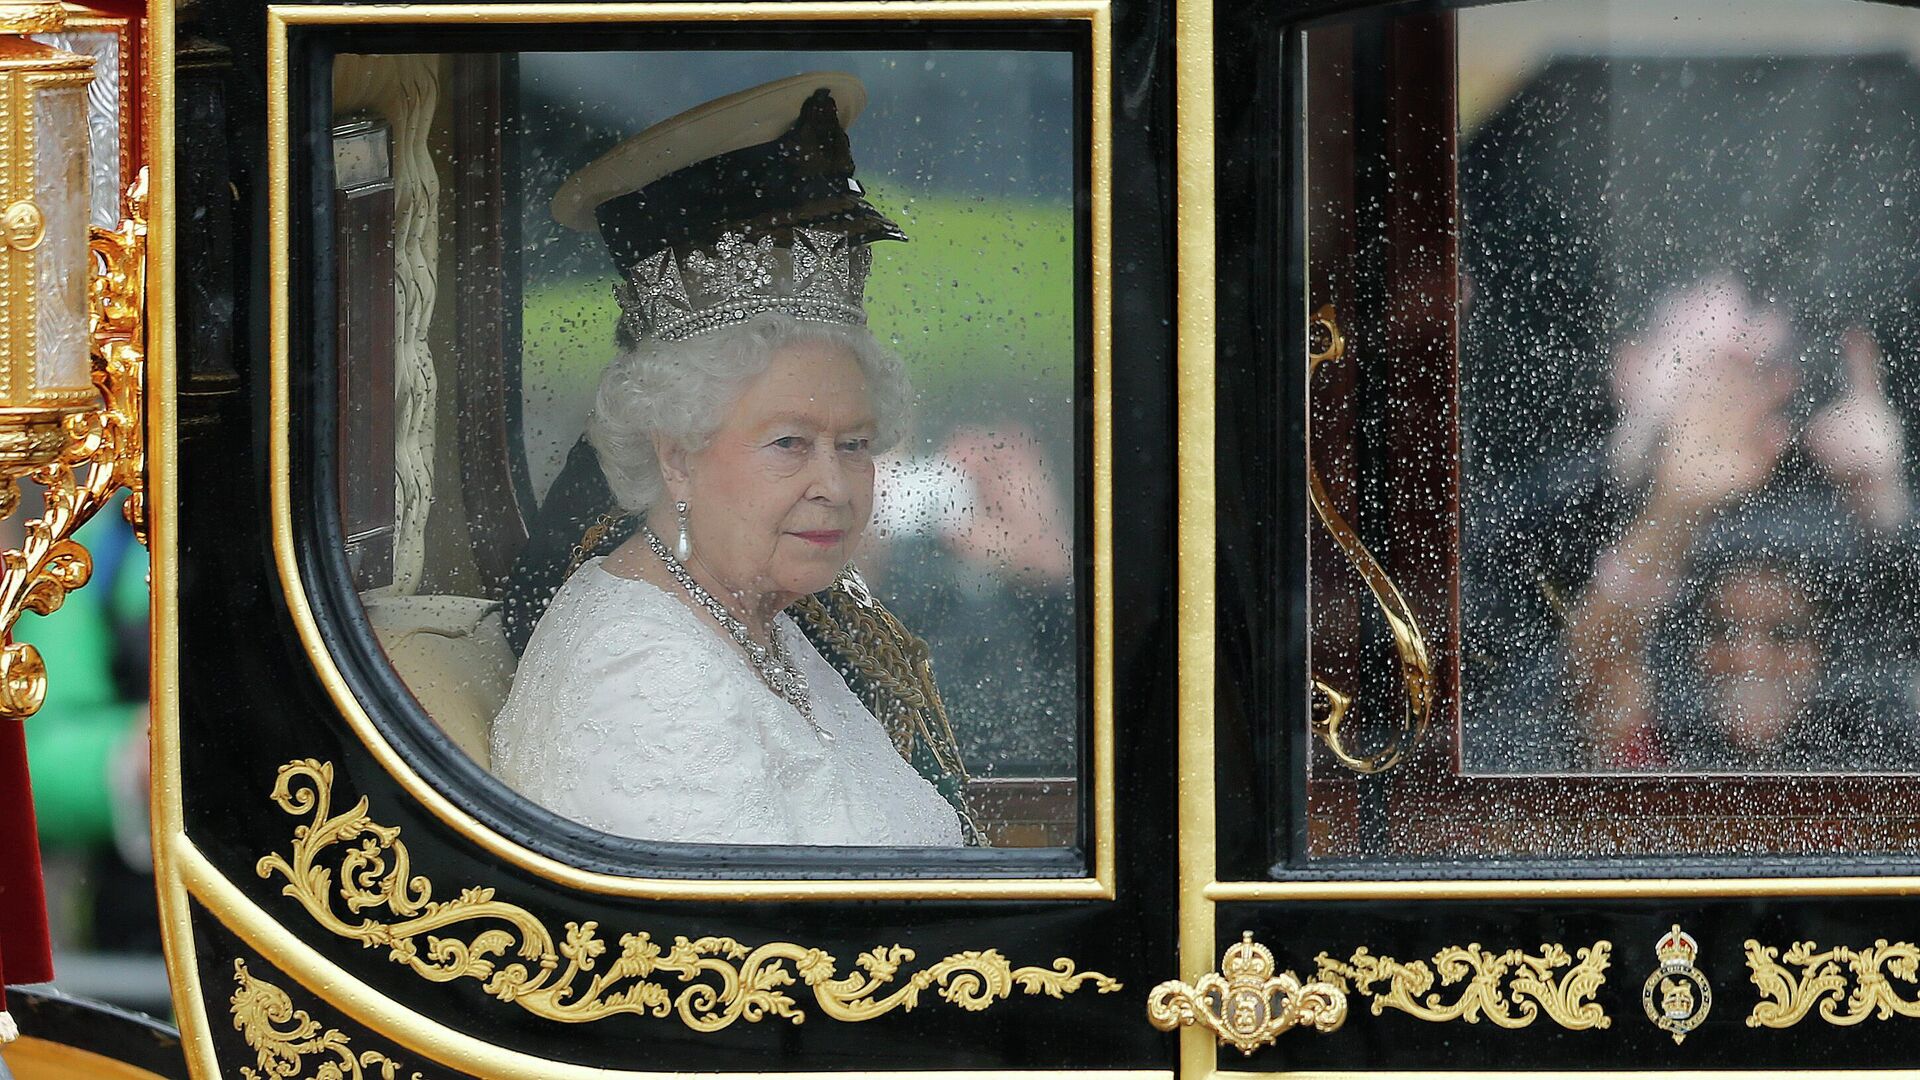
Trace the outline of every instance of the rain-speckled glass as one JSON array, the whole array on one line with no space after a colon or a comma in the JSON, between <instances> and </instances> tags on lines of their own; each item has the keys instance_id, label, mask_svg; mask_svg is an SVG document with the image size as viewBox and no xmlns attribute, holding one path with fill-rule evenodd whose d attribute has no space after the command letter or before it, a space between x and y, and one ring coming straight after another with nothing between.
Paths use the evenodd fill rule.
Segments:
<instances>
[{"instance_id":1,"label":"rain-speckled glass","mask_svg":"<svg viewBox=\"0 0 1920 1080\"><path fill-rule=\"evenodd\" d=\"M1313 460L1336 505L1408 598L1433 655L1432 726L1403 763L1367 780L1315 748L1317 836L1348 836L1322 850L1392 849L1345 819L1369 785L1416 796L1396 803L1420 849L1505 855L1904 849L1911 843L1858 826L1863 774L1920 772L1920 327L1920 11L1864 2L1530 0L1408 17L1364 16L1318 26L1305 36L1309 311L1335 303L1348 351L1313 375ZM1406 694L1379 604L1313 520L1314 676L1354 695L1349 735L1361 749L1380 746L1406 713ZM1685 788L1634 783L1650 778L1726 777ZM1405 812L1416 803L1458 823Z\"/></svg>"},{"instance_id":2,"label":"rain-speckled glass","mask_svg":"<svg viewBox=\"0 0 1920 1080\"><path fill-rule=\"evenodd\" d=\"M333 71L333 252L339 268L340 509L349 570L386 655L436 725L515 787L500 765L531 754L582 762L520 793L589 825L650 840L699 840L650 776L669 758L689 792L736 775L761 788L835 792L871 783L845 724L868 724L883 738L900 721L839 708L842 698L879 710L853 664L778 615L851 565L872 596L924 645L965 774L916 750L906 775L970 817L984 843L1018 848L1077 843L1086 673L1078 504L1085 496L1076 394L1085 377L1084 141L1073 54L1050 50L643 51L338 57ZM811 72L843 72L864 84L866 107L845 129L863 196L908 237L874 242L864 301L875 359L841 339L801 382L783 381L790 343L755 363L701 351L707 336L638 346L667 350L649 374L706 388L669 387L682 414L589 444L590 415L652 416L641 377L607 373L636 343L617 329L638 285L595 232L556 221L554 197L573 174L649 126L750 86ZM635 615L625 603L604 603L541 644L554 589L583 578L652 590L626 596L711 640L661 673L595 658ZM646 457L667 486L643 512L599 520L607 454ZM521 649L573 666L538 692L578 695L514 737L500 719L526 676ZM737 727L721 755L688 743L678 705L691 694ZM783 691L767 665L808 671L801 649L814 647L826 663L800 692ZM710 195L755 211L757 178L722 175ZM667 564L681 567L746 630L745 642ZM922 742L942 735L925 707L907 724ZM765 789L804 817L838 811ZM884 799L847 804L875 821L896 812ZM698 138L670 150L691 164L712 151ZM834 833L852 844L877 833L857 819ZM796 493L791 477L816 468L832 476ZM661 559L634 526L643 518L673 559ZM795 120L756 119L770 142ZM699 261L681 250L675 263L690 284ZM663 211L692 221L708 211L692 204ZM632 679L633 709L607 688ZM782 842L779 824L747 842Z\"/></svg>"}]
</instances>

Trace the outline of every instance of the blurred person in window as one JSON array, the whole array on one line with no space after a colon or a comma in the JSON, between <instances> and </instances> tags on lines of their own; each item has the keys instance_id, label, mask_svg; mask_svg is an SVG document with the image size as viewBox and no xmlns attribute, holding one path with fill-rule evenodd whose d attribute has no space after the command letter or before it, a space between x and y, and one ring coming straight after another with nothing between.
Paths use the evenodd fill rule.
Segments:
<instances>
[{"instance_id":1,"label":"blurred person in window","mask_svg":"<svg viewBox=\"0 0 1920 1080\"><path fill-rule=\"evenodd\" d=\"M1570 645L1574 704L1583 711L1602 701L1612 711L1597 717L1586 712L1589 761L1597 767L1634 770L1765 772L1870 770L1909 757L1915 749L1915 730L1898 718L1900 689L1833 662L1849 650L1841 614L1857 597L1823 558L1782 558L1763 550L1730 548L1696 562L1671 606L1640 621L1627 634L1644 649L1642 661L1598 671L1581 670L1580 644Z\"/></svg>"},{"instance_id":2,"label":"blurred person in window","mask_svg":"<svg viewBox=\"0 0 1920 1080\"><path fill-rule=\"evenodd\" d=\"M1836 669L1831 659L1846 650L1839 620L1848 603L1833 569L1817 559L1787 559L1732 551L1693 569L1696 584L1663 627L1653 653L1672 653L1674 662L1655 665L1677 672L1660 709L1657 753L1668 765L1690 770L1797 771L1871 768L1912 752L1913 733L1892 722L1884 690Z\"/></svg>"},{"instance_id":3,"label":"blurred person in window","mask_svg":"<svg viewBox=\"0 0 1920 1080\"><path fill-rule=\"evenodd\" d=\"M1616 490L1638 492L1634 515L1600 550L1585 588L1569 608L1565 633L1565 689L1587 765L1603 768L1844 768L1850 763L1833 715L1815 724L1806 713L1821 700L1833 713L1832 684L1858 675L1857 662L1834 669L1836 643L1812 630L1826 595L1846 592L1872 577L1868 552L1906 527L1914 515L1901 419L1884 394L1881 351L1865 329L1850 328L1839 339L1841 387L1803 421L1793 415L1803 378L1786 353L1791 337L1786 318L1726 275L1716 275L1663 296L1644 330L1616 348L1610 379L1617 419L1607 441L1606 482ZM1662 715L1662 705L1690 697L1699 708L1692 720ZM1655 647L1663 632L1683 647Z\"/></svg>"},{"instance_id":4,"label":"blurred person in window","mask_svg":"<svg viewBox=\"0 0 1920 1080\"><path fill-rule=\"evenodd\" d=\"M1691 724L1671 742L1681 743L1684 735L1706 736L1697 741L1710 745L1698 765L1715 762L1788 766L1818 760L1830 738L1818 737L1810 745L1796 737L1820 686L1826 659L1824 642L1816 632L1816 601L1813 591L1780 566L1756 561L1734 564L1726 571L1705 577L1704 600L1694 611L1697 670L1710 724Z\"/></svg>"},{"instance_id":5,"label":"blurred person in window","mask_svg":"<svg viewBox=\"0 0 1920 1080\"><path fill-rule=\"evenodd\" d=\"M1907 180L1920 145L1920 70L1901 52L1699 55L1662 51L1552 56L1473 129L1461 151L1461 271L1473 279L1473 307L1461 320L1463 746L1469 768L1503 771L1586 768L1635 756L1583 727L1639 729L1631 703L1645 696L1600 676L1627 671L1639 645L1617 646L1575 623L1604 617L1616 589L1641 613L1672 610L1681 578L1761 520L1774 522L1769 558L1819 553L1839 595L1875 598L1846 623L1875 622L1882 639L1870 647L1843 639L1827 657L1824 680L1913 682L1920 616L1896 586L1915 559L1912 498L1920 479L1920 246L1887 242L1920 228L1920 196ZM1613 689L1569 691L1568 642L1586 635L1585 676ZM1642 679L1663 686L1676 659L1655 651ZM1883 703L1889 719L1912 723L1916 710L1904 694Z\"/></svg>"}]
</instances>

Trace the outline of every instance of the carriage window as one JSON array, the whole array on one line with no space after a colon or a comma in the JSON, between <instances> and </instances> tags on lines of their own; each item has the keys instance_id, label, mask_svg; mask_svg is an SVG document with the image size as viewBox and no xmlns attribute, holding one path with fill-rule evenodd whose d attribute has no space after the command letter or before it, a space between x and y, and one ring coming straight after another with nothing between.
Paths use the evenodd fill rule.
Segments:
<instances>
[{"instance_id":1,"label":"carriage window","mask_svg":"<svg viewBox=\"0 0 1920 1080\"><path fill-rule=\"evenodd\" d=\"M1698 13L1695 25L1739 18L1752 38L1707 52L1678 35L1657 48L1614 38L1594 49L1584 17L1557 3L1461 15L1461 142L1463 683L1467 764L1485 770L1879 771L1920 766L1920 674L1910 596L1920 424L1920 261L1897 237L1912 235L1917 207L1909 193L1920 143L1920 15L1851 5L1749 18L1737 4Z\"/></svg>"},{"instance_id":2,"label":"carriage window","mask_svg":"<svg viewBox=\"0 0 1920 1080\"><path fill-rule=\"evenodd\" d=\"M1603 4L1532 0L1417 16L1356 18L1314 27L1304 35L1313 497L1320 514L1312 551L1313 784L1318 851L1530 855L1907 850L1910 830L1866 823L1868 805L1906 820L1883 776L1920 769L1920 416L1920 257L1914 168L1920 149L1920 12L1863 2ZM1371 790L1387 791L1389 826L1360 826Z\"/></svg>"},{"instance_id":3,"label":"carriage window","mask_svg":"<svg viewBox=\"0 0 1920 1080\"><path fill-rule=\"evenodd\" d=\"M614 834L658 841L737 844L1056 847L1080 843L1081 767L1090 739L1091 441L1079 396L1093 377L1084 75L1072 49L931 49L817 52L709 50L339 55L332 70L329 241L335 453L344 563L385 654L432 722L509 787L562 816Z\"/></svg>"}]
</instances>

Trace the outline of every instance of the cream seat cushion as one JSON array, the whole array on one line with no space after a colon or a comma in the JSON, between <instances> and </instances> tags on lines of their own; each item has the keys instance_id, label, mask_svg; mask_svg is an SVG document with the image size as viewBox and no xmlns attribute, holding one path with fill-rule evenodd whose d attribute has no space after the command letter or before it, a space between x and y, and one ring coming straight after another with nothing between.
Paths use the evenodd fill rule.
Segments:
<instances>
[{"instance_id":1,"label":"cream seat cushion","mask_svg":"<svg viewBox=\"0 0 1920 1080\"><path fill-rule=\"evenodd\" d=\"M482 766L489 768L489 730L512 685L517 661L506 640L498 601L453 595L402 595L375 590L361 596L377 638L400 677L424 709L452 740Z\"/></svg>"}]
</instances>

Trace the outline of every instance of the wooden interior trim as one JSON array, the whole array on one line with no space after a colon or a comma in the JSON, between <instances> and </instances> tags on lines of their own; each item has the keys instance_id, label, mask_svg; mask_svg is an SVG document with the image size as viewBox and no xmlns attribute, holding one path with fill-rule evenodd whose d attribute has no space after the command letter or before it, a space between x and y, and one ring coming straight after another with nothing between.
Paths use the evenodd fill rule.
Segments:
<instances>
[{"instance_id":1,"label":"wooden interior trim","mask_svg":"<svg viewBox=\"0 0 1920 1080\"><path fill-rule=\"evenodd\" d=\"M395 471L396 407L395 190L390 178L333 192L335 253L338 422L336 431L337 489L343 533L356 589L364 591L393 582L397 515Z\"/></svg>"},{"instance_id":2,"label":"wooden interior trim","mask_svg":"<svg viewBox=\"0 0 1920 1080\"><path fill-rule=\"evenodd\" d=\"M472 553L487 596L503 596L514 560L528 540L528 523L534 511L521 427L519 316L521 264L514 244L518 206L514 197L506 60L501 54L475 53L452 55L450 89L453 160L454 319L460 471Z\"/></svg>"},{"instance_id":3,"label":"wooden interior trim","mask_svg":"<svg viewBox=\"0 0 1920 1080\"><path fill-rule=\"evenodd\" d=\"M1458 760L1458 560L1458 222L1455 21L1452 13L1437 12L1372 23L1318 27L1307 36L1309 311L1334 303L1348 341L1346 359L1323 366L1309 396L1313 460L1339 512L1354 526L1417 612L1438 669L1432 731L1390 777L1361 780L1316 745L1309 748L1309 816L1308 852L1316 858L1373 849L1401 794L1450 777ZM1313 674L1356 695L1355 748L1364 753L1380 744L1367 734L1399 723L1406 704L1389 637L1369 613L1374 602L1318 521L1310 527ZM1382 71L1385 79L1360 81L1358 71ZM1379 500L1360 499L1366 489L1385 493Z\"/></svg>"}]
</instances>

